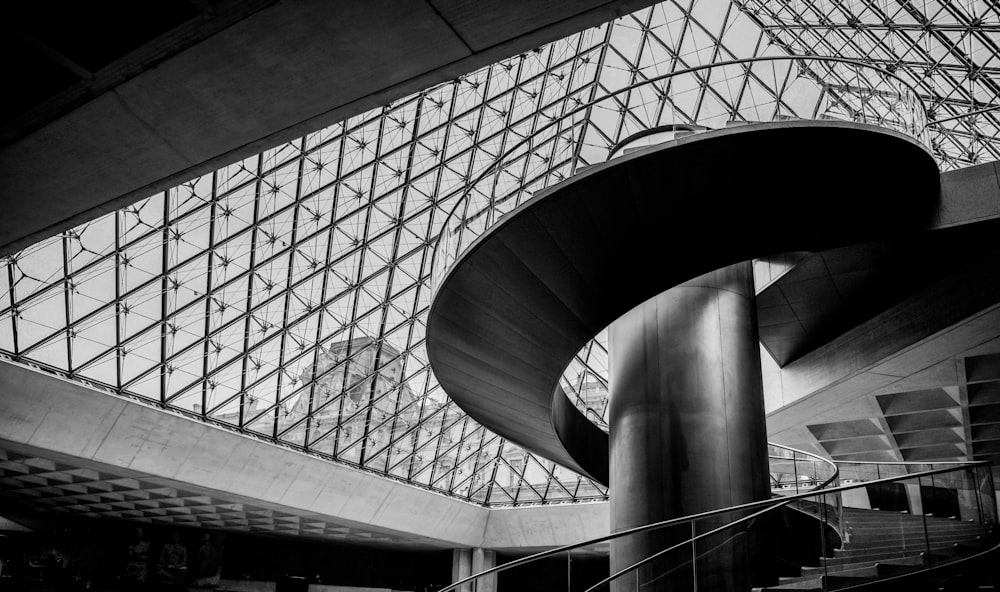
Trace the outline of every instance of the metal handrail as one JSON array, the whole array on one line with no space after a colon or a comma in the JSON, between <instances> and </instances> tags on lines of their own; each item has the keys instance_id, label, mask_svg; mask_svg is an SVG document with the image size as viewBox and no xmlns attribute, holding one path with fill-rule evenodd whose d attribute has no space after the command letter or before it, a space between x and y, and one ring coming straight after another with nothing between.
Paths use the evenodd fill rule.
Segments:
<instances>
[{"instance_id":1,"label":"metal handrail","mask_svg":"<svg viewBox=\"0 0 1000 592\"><path fill-rule=\"evenodd\" d=\"M893 465L897 466L902 465L959 465L966 465L973 461L930 461L926 462L916 461L862 461L844 460L835 462L846 465L860 464L873 465Z\"/></svg>"},{"instance_id":2,"label":"metal handrail","mask_svg":"<svg viewBox=\"0 0 1000 592\"><path fill-rule=\"evenodd\" d=\"M810 492L804 494L746 504L729 508L720 509L636 527L587 541L573 544L542 552L519 559L468 577L438 591L447 592L481 577L502 571L567 551L607 541L619 537L695 520L713 515L759 505L768 502L783 506L801 497L816 495L815 491L835 482L839 475L839 469L835 462L820 455L779 444L768 442L769 446L780 448L796 453L815 458L832 466L834 470L833 474L822 483ZM769 506L765 511L773 509Z\"/></svg>"},{"instance_id":3,"label":"metal handrail","mask_svg":"<svg viewBox=\"0 0 1000 592\"><path fill-rule=\"evenodd\" d=\"M593 585L583 592L594 592L604 585L676 549L687 546L697 541L721 532L742 523L751 521L762 515L786 504L777 504L750 515L733 521L662 550L631 565L622 569ZM800 497L808 497L835 494L845 490L863 487L876 483L881 483L886 481L918 479L924 476L953 471L976 466L988 465L990 461L947 461L939 463L927 463L900 461L881 463L865 460L865 464L916 465L935 464L962 465L958 467L953 467L892 477L826 490L820 493L803 494L789 498L790 501ZM845 461L846 464L853 461Z\"/></svg>"},{"instance_id":4,"label":"metal handrail","mask_svg":"<svg viewBox=\"0 0 1000 592\"><path fill-rule=\"evenodd\" d=\"M924 477L967 468L989 466L989 461L970 461L959 467L950 467L879 479L856 484L825 489L819 494L815 490L782 498L757 501L667 520L632 528L586 541L572 544L541 552L497 566L458 581L440 590L440 592L448 592L477 579L580 548L635 534L686 523L721 514L763 508L762 511L726 524L718 528L691 538L654 556L658 555L717 533L797 500L823 495L835 494L872 485ZM647 558L613 575L611 580L653 559ZM936 464L934 463L899 463L903 464Z\"/></svg>"},{"instance_id":5,"label":"metal handrail","mask_svg":"<svg viewBox=\"0 0 1000 592\"><path fill-rule=\"evenodd\" d=\"M465 194L492 173L506 158L534 140L536 136L597 105L602 102L646 85L682 75L708 69L756 62L808 60L842 63L876 71L895 80L908 89L922 106L922 101L919 94L913 85L887 70L872 64L857 60L832 56L790 56L764 56L731 60L690 67L641 80L581 104L537 129L507 150L485 169L466 184ZM448 224L465 200L464 194L451 209L443 221L442 232L437 238L435 247L432 251L430 268L432 277L437 264L438 248L441 244L441 237L447 230ZM927 127L926 121L918 133L922 133ZM435 282L432 281L432 291L436 291Z\"/></svg>"}]
</instances>

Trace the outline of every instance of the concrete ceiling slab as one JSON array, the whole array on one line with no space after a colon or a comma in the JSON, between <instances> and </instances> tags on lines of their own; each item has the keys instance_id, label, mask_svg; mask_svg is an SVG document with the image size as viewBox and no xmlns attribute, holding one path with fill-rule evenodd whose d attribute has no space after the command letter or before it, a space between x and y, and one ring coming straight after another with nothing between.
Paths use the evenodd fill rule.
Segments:
<instances>
[{"instance_id":1,"label":"concrete ceiling slab","mask_svg":"<svg viewBox=\"0 0 1000 592\"><path fill-rule=\"evenodd\" d=\"M988 354L979 356L971 356L966 359L965 369L967 382L972 382L990 380L1000 380L1000 354Z\"/></svg>"},{"instance_id":2,"label":"concrete ceiling slab","mask_svg":"<svg viewBox=\"0 0 1000 592\"><path fill-rule=\"evenodd\" d=\"M994 423L1000 422L1000 404L993 404L970 407L970 420L973 425L981 424Z\"/></svg>"},{"instance_id":3,"label":"concrete ceiling slab","mask_svg":"<svg viewBox=\"0 0 1000 592\"><path fill-rule=\"evenodd\" d=\"M919 432L903 433L894 436L897 445L901 450L909 448L916 448L930 445L941 444L956 444L964 442L964 438L955 429L939 428L923 430Z\"/></svg>"},{"instance_id":4,"label":"concrete ceiling slab","mask_svg":"<svg viewBox=\"0 0 1000 592\"><path fill-rule=\"evenodd\" d=\"M825 442L821 442L823 446L831 456L838 457L847 454L886 450L892 450L892 446L884 436L870 436Z\"/></svg>"},{"instance_id":5,"label":"concrete ceiling slab","mask_svg":"<svg viewBox=\"0 0 1000 592\"><path fill-rule=\"evenodd\" d=\"M54 118L0 149L0 194L6 215L0 221L0 255L11 253L36 241L224 165L492 63L654 3L650 0L593 0L581 3L519 1L515 11L507 2L474 3L376 0L363 3L306 0L268 4L177 52L142 65L137 73L105 88L98 97Z\"/></svg>"},{"instance_id":6,"label":"concrete ceiling slab","mask_svg":"<svg viewBox=\"0 0 1000 592\"><path fill-rule=\"evenodd\" d=\"M968 390L969 406L1000 404L1000 381L993 381L989 382L968 384Z\"/></svg>"},{"instance_id":7,"label":"concrete ceiling slab","mask_svg":"<svg viewBox=\"0 0 1000 592\"><path fill-rule=\"evenodd\" d=\"M935 410L898 416L889 416L886 420L891 430L895 433L918 431L930 429L953 427L958 427L962 425L961 420L952 413L947 410Z\"/></svg>"},{"instance_id":8,"label":"concrete ceiling slab","mask_svg":"<svg viewBox=\"0 0 1000 592\"><path fill-rule=\"evenodd\" d=\"M879 436L883 435L882 429L874 422L868 419L860 419L858 420L850 420L821 424L808 425L807 427L817 440L823 441L850 438L856 438L868 436Z\"/></svg>"},{"instance_id":9,"label":"concrete ceiling slab","mask_svg":"<svg viewBox=\"0 0 1000 592\"><path fill-rule=\"evenodd\" d=\"M579 0L570 4L560 0L489 0L473 2L462 0L429 0L433 7L473 51L482 51L516 37L528 34L540 28L613 3L608 0Z\"/></svg>"},{"instance_id":10,"label":"concrete ceiling slab","mask_svg":"<svg viewBox=\"0 0 1000 592\"><path fill-rule=\"evenodd\" d=\"M972 437L974 441L1000 440L1000 424L988 424L990 425L972 426Z\"/></svg>"},{"instance_id":11,"label":"concrete ceiling slab","mask_svg":"<svg viewBox=\"0 0 1000 592\"><path fill-rule=\"evenodd\" d=\"M885 416L903 414L913 412L956 407L960 404L941 389L929 389L924 390L881 395L876 397Z\"/></svg>"},{"instance_id":12,"label":"concrete ceiling slab","mask_svg":"<svg viewBox=\"0 0 1000 592\"><path fill-rule=\"evenodd\" d=\"M911 462L929 460L945 460L962 458L966 456L966 451L960 446L953 444L939 444L937 445L907 449L902 450L902 455L905 461Z\"/></svg>"},{"instance_id":13,"label":"concrete ceiling slab","mask_svg":"<svg viewBox=\"0 0 1000 592\"><path fill-rule=\"evenodd\" d=\"M856 453L847 454L834 457L836 461L875 462L895 462L899 460L892 451L887 450L885 451L876 451Z\"/></svg>"}]
</instances>

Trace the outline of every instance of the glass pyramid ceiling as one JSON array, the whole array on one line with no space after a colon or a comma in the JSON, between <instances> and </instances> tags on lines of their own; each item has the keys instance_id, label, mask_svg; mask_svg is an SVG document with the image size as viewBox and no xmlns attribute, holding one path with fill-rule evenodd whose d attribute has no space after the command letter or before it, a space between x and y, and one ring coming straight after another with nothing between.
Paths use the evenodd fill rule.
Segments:
<instances>
[{"instance_id":1,"label":"glass pyramid ceiling","mask_svg":"<svg viewBox=\"0 0 1000 592\"><path fill-rule=\"evenodd\" d=\"M0 353L7 358L313 454L482 504L503 505L604 499L605 488L500 439L472 421L446 397L429 369L424 345L431 251L444 219L470 180L512 145L551 119L595 97L653 76L700 64L767 55L838 55L876 63L899 74L921 91L932 112L931 140L944 169L997 159L997 48L1000 17L996 3L740 1L669 1L506 60L238 162L43 241L3 260L0 276ZM567 370L563 383L594 422L604 424L608 351L599 335ZM643 101L629 101L614 116L592 121L580 144L596 133L612 143L630 132ZM742 81L701 79L690 113L721 106L714 84L743 84L764 95L775 91L746 72ZM575 151L577 164L586 164L583 144Z\"/></svg>"}]
</instances>

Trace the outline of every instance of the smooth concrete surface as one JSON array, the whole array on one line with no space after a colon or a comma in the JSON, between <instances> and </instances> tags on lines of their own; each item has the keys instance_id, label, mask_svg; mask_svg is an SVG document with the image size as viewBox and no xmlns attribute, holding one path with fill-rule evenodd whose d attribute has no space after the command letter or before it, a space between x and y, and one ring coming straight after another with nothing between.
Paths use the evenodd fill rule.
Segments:
<instances>
[{"instance_id":1,"label":"smooth concrete surface","mask_svg":"<svg viewBox=\"0 0 1000 592\"><path fill-rule=\"evenodd\" d=\"M477 547L472 550L472 574L477 574L492 568L496 566L496 551ZM492 574L478 579L474 583L474 588L475 592L496 592L497 588L497 574Z\"/></svg>"},{"instance_id":2,"label":"smooth concrete surface","mask_svg":"<svg viewBox=\"0 0 1000 592\"><path fill-rule=\"evenodd\" d=\"M620 317L609 328L609 397L611 525L612 533L656 522L770 498L768 463L752 265L748 261L714 271L662 293ZM731 592L746 590L752 567L762 569L767 558L750 554L768 546L729 533L703 542L694 572L690 566L690 552L682 551L641 568L637 577L646 590L670 590L689 587ZM611 540L611 570L612 574L691 536L687 527L673 531L662 531ZM734 517L726 515L697 524L701 533L731 521ZM631 578L617 580L614 589L632 590Z\"/></svg>"},{"instance_id":3,"label":"smooth concrete surface","mask_svg":"<svg viewBox=\"0 0 1000 592\"><path fill-rule=\"evenodd\" d=\"M461 580L492 568L496 566L496 551L478 547L469 549L453 549L452 572L452 578L450 583L455 583ZM464 584L455 589L456 592L497 592L497 574L492 574Z\"/></svg>"},{"instance_id":4,"label":"smooth concrete surface","mask_svg":"<svg viewBox=\"0 0 1000 592\"><path fill-rule=\"evenodd\" d=\"M938 205L940 176L928 150L908 137L874 127L848 123L788 121L705 132L641 150L589 169L533 197L471 244L441 280L428 315L427 344L429 359L443 388L472 418L519 445L601 481L607 477L606 436L577 411L560 411L563 394L557 387L562 371L586 341L634 306L669 288L720 267L772 253L821 250L926 229ZM826 170L839 167L853 171L843 184L819 174L817 162ZM858 167L853 164L878 159L884 167ZM787 146L807 144L814 150L787 152ZM886 175L884 171L907 171L907 175Z\"/></svg>"},{"instance_id":5,"label":"smooth concrete surface","mask_svg":"<svg viewBox=\"0 0 1000 592\"><path fill-rule=\"evenodd\" d=\"M271 581L239 580L232 580L222 579L217 589L227 592L275 592L278 583ZM308 592L393 592L393 590L386 588L360 587L315 584L308 584Z\"/></svg>"},{"instance_id":6,"label":"smooth concrete surface","mask_svg":"<svg viewBox=\"0 0 1000 592\"><path fill-rule=\"evenodd\" d=\"M870 499L866 488L855 488L857 489L847 490L841 494L843 507L866 509L871 509Z\"/></svg>"},{"instance_id":7,"label":"smooth concrete surface","mask_svg":"<svg viewBox=\"0 0 1000 592\"><path fill-rule=\"evenodd\" d=\"M1000 250L994 250L959 268L949 277L912 296L907 300L781 369L771 368L765 374L768 414L768 439L792 446L812 441L805 425L862 418L880 418L882 414L875 397L881 394L931 388L952 387L960 383L955 358L1000 352L1000 274L991 271L1000 268Z\"/></svg>"},{"instance_id":8,"label":"smooth concrete surface","mask_svg":"<svg viewBox=\"0 0 1000 592\"><path fill-rule=\"evenodd\" d=\"M571 3L493 0L471 3L454 0L331 2L324 0L275 2L130 78L0 150L0 194L5 215L0 221L0 255L5 255L65 229L261 151L478 68L652 4L652 0L585 0Z\"/></svg>"},{"instance_id":9,"label":"smooth concrete surface","mask_svg":"<svg viewBox=\"0 0 1000 592\"><path fill-rule=\"evenodd\" d=\"M591 540L608 534L610 521L609 504L602 502L490 509L482 547L504 551L532 550L536 551Z\"/></svg>"},{"instance_id":10,"label":"smooth concrete surface","mask_svg":"<svg viewBox=\"0 0 1000 592\"><path fill-rule=\"evenodd\" d=\"M916 344L1000 303L1000 275L992 272L1000 266L1000 248L991 253L983 253L972 263L959 267L953 275L920 292L869 322L856 327L828 344L813 351L782 369L782 395L786 404L857 375L877 362L881 371L871 378L890 380L911 375L909 371L891 366L903 365L903 361L889 362ZM979 345L975 341L966 346Z\"/></svg>"},{"instance_id":11,"label":"smooth concrete surface","mask_svg":"<svg viewBox=\"0 0 1000 592\"><path fill-rule=\"evenodd\" d=\"M221 579L219 588L228 592L274 592L276 588L276 582L269 581L247 580L231 580Z\"/></svg>"},{"instance_id":12,"label":"smooth concrete surface","mask_svg":"<svg viewBox=\"0 0 1000 592\"><path fill-rule=\"evenodd\" d=\"M308 592L395 592L391 589L387 588L363 587L359 587L317 584L309 584L308 588Z\"/></svg>"},{"instance_id":13,"label":"smooth concrete surface","mask_svg":"<svg viewBox=\"0 0 1000 592\"><path fill-rule=\"evenodd\" d=\"M383 535L404 545L438 548L542 548L579 542L607 534L607 503L490 509L281 447L137 402L107 394L78 383L9 362L0 362L0 443L26 452L36 450L71 464L236 502L245 502L296 514L314 516L345 526Z\"/></svg>"},{"instance_id":14,"label":"smooth concrete surface","mask_svg":"<svg viewBox=\"0 0 1000 592\"><path fill-rule=\"evenodd\" d=\"M942 173L942 204L933 227L943 228L996 218L1000 217L1000 162L992 162Z\"/></svg>"},{"instance_id":15,"label":"smooth concrete surface","mask_svg":"<svg viewBox=\"0 0 1000 592\"><path fill-rule=\"evenodd\" d=\"M915 515L919 515L923 514L923 501L920 484L916 483L903 483L908 501L908 505L910 513ZM849 506L852 507L860 507L858 506Z\"/></svg>"},{"instance_id":16,"label":"smooth concrete surface","mask_svg":"<svg viewBox=\"0 0 1000 592\"><path fill-rule=\"evenodd\" d=\"M846 379L874 362L920 342L953 322L976 315L992 296L988 293L983 297L982 290L996 294L996 274L991 272L998 263L997 254L987 252L969 253L956 263L951 278L944 278L898 305L836 340L816 349L806 360L797 360L781 370L768 357L763 359L767 411L771 413ZM1000 216L1000 163L987 163L941 174L941 202L929 230L988 227ZM906 376L925 371L943 376L915 376L906 383L896 385L905 388L913 388L919 385L958 384L953 365L945 367L906 368ZM942 361L982 342L986 336L980 333L972 342L950 346L951 353L938 357ZM890 377L869 377L878 387L898 383L903 374ZM784 276L762 290L759 296L766 299L769 292L782 290ZM771 418L771 422L794 423L796 419ZM782 431L785 426L776 424L771 436ZM930 349L944 353L940 342ZM857 349L851 347L846 341L853 341ZM910 327L902 326L909 319Z\"/></svg>"},{"instance_id":17,"label":"smooth concrete surface","mask_svg":"<svg viewBox=\"0 0 1000 592\"><path fill-rule=\"evenodd\" d=\"M995 236L1000 209L1000 172L995 162L942 173L942 202L928 238L940 232L982 235L981 246L956 253L949 269L935 281L911 293L898 303L780 369L768 355L763 360L769 440L825 454L834 454L806 426L831 423L867 421L888 444L885 450L859 453L858 459L899 461L920 458L971 458L978 452L970 420L964 361L971 357L1000 355L1000 276L994 271L1000 267L1000 252L989 236ZM936 429L898 434L901 423L912 423L906 415L890 416L894 409L883 410L879 400L894 399L913 392L921 402L929 402L929 392L955 401L936 413L940 418ZM765 290L782 289L780 280ZM931 413L918 414L930 421ZM914 448L925 441L926 448Z\"/></svg>"},{"instance_id":18,"label":"smooth concrete surface","mask_svg":"<svg viewBox=\"0 0 1000 592\"><path fill-rule=\"evenodd\" d=\"M464 548L466 549L454 549L453 551L451 583L455 583L472 575L479 572L473 572L472 565L472 549ZM456 588L455 592L474 592L473 582L468 582Z\"/></svg>"},{"instance_id":19,"label":"smooth concrete surface","mask_svg":"<svg viewBox=\"0 0 1000 592\"><path fill-rule=\"evenodd\" d=\"M785 267L786 273L766 286L758 285L758 313L761 342L781 367L786 365L951 273L955 267L996 244L996 236L1000 229L1000 185L995 162L941 174L942 202L929 231L901 240L881 240L808 254ZM758 281L766 281L770 265L757 263Z\"/></svg>"}]
</instances>

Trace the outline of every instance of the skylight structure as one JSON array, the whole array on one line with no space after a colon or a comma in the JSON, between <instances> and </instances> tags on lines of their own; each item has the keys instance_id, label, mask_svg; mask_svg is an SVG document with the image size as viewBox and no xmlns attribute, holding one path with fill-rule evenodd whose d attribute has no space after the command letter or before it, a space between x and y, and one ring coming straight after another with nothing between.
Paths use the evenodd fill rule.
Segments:
<instances>
[{"instance_id":1,"label":"skylight structure","mask_svg":"<svg viewBox=\"0 0 1000 592\"><path fill-rule=\"evenodd\" d=\"M944 169L997 159L997 48L1000 17L996 4L738 0L734 2L669 1L492 65L230 165L55 236L2 260L0 272L0 352L6 358L296 449L481 504L507 505L604 499L605 488L511 444L475 423L447 398L427 366L424 324L430 296L431 252L445 219L471 180L515 144L554 119L595 98L655 76L698 65L760 56L809 55L849 57L893 71L922 93L930 112L929 138ZM587 165L588 139L598 133L608 145L634 133L639 111L663 106L666 96L634 96L622 101L618 111L591 118L564 160L543 163L545 184L558 182L565 171ZM607 346L599 336L585 348L564 375L564 385L595 423L605 421ZM735 110L727 101L735 84L766 98L780 81L802 74L787 68L772 79L755 77L748 68L735 78L692 77L682 111L694 119L706 109Z\"/></svg>"}]
</instances>

